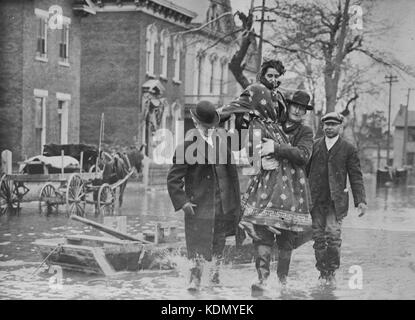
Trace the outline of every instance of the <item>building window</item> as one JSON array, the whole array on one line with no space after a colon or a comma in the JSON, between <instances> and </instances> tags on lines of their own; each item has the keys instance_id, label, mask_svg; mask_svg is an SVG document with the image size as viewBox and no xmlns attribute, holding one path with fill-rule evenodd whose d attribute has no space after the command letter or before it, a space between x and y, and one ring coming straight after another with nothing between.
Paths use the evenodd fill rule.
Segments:
<instances>
[{"instance_id":1,"label":"building window","mask_svg":"<svg viewBox=\"0 0 415 320\"><path fill-rule=\"evenodd\" d=\"M39 9L35 9L36 20L37 26L37 40L36 53L36 57L38 60L47 61L47 46L48 24L48 19L49 15L47 11L44 11Z\"/></svg>"},{"instance_id":2,"label":"building window","mask_svg":"<svg viewBox=\"0 0 415 320\"><path fill-rule=\"evenodd\" d=\"M148 76L155 77L154 73L155 59L155 46L157 42L157 30L156 25L152 24L147 27L146 38L146 72Z\"/></svg>"},{"instance_id":3,"label":"building window","mask_svg":"<svg viewBox=\"0 0 415 320\"><path fill-rule=\"evenodd\" d=\"M210 57L209 62L210 60L210 79L209 83L210 93L214 93L215 89L214 91L216 76L216 65L218 60L218 56L216 54L212 54Z\"/></svg>"},{"instance_id":4,"label":"building window","mask_svg":"<svg viewBox=\"0 0 415 320\"><path fill-rule=\"evenodd\" d=\"M69 24L63 24L62 26L60 38L59 49L59 60L60 64L64 64L65 65L69 64Z\"/></svg>"},{"instance_id":5,"label":"building window","mask_svg":"<svg viewBox=\"0 0 415 320\"><path fill-rule=\"evenodd\" d=\"M56 95L58 102L57 106L58 122L58 140L60 144L67 144L68 142L69 115L69 106L71 98L72 97L68 94L62 93L57 93Z\"/></svg>"},{"instance_id":6,"label":"building window","mask_svg":"<svg viewBox=\"0 0 415 320\"><path fill-rule=\"evenodd\" d=\"M197 61L198 65L197 70L198 75L197 78L197 94L199 97L202 93L203 77L203 72L204 68L203 67L205 59L205 54L203 51L199 51L197 54Z\"/></svg>"},{"instance_id":7,"label":"building window","mask_svg":"<svg viewBox=\"0 0 415 320\"><path fill-rule=\"evenodd\" d=\"M228 73L228 59L224 57L222 57L220 61L221 72L220 73L220 94L223 95L227 93L227 89Z\"/></svg>"},{"instance_id":8,"label":"building window","mask_svg":"<svg viewBox=\"0 0 415 320\"><path fill-rule=\"evenodd\" d=\"M161 43L160 44L160 50L161 68L161 72L160 77L166 79L167 79L168 58L168 49L170 46L170 35L168 30L164 29L161 33L160 38Z\"/></svg>"},{"instance_id":9,"label":"building window","mask_svg":"<svg viewBox=\"0 0 415 320\"><path fill-rule=\"evenodd\" d=\"M415 153L413 152L409 152L407 153L407 157L406 161L407 160L406 164L410 166L414 166L415 164Z\"/></svg>"},{"instance_id":10,"label":"building window","mask_svg":"<svg viewBox=\"0 0 415 320\"><path fill-rule=\"evenodd\" d=\"M412 127L408 128L408 137L407 141L410 142L414 142L415 140L415 129L414 127L410 128Z\"/></svg>"},{"instance_id":11,"label":"building window","mask_svg":"<svg viewBox=\"0 0 415 320\"><path fill-rule=\"evenodd\" d=\"M183 41L181 36L177 35L174 39L173 44L173 49L174 69L174 74L173 79L176 83L181 81L180 77L181 59L181 53L183 50Z\"/></svg>"},{"instance_id":12,"label":"building window","mask_svg":"<svg viewBox=\"0 0 415 320\"><path fill-rule=\"evenodd\" d=\"M43 153L43 147L46 143L46 98L48 95L48 91L35 89L34 92L34 118L35 140L36 152Z\"/></svg>"}]
</instances>

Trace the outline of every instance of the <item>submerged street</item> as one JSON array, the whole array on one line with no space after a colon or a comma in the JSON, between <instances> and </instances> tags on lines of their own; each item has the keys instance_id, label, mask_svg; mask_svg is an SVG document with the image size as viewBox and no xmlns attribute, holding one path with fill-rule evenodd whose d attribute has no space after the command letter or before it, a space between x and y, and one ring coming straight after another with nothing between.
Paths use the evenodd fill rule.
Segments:
<instances>
[{"instance_id":1,"label":"submerged street","mask_svg":"<svg viewBox=\"0 0 415 320\"><path fill-rule=\"evenodd\" d=\"M318 287L318 273L314 266L315 262L312 240L294 251L287 288L283 290L279 287L274 266L271 278L272 285L269 293L260 297L251 297L250 285L256 278L254 263L239 265L224 265L221 269L221 286L211 287L207 279L202 279L202 291L196 294L189 294L186 289L190 264L183 257L171 257L178 267L174 270L156 270L125 273L112 277L88 275L64 270L62 286L58 287L49 284L53 274L45 264L39 269L42 259L32 244L36 239L58 238L68 234L100 234L96 230L68 219L63 211L47 217L38 214L38 202L24 203L20 215L6 215L0 217L0 299L415 299L415 184L409 181L408 186L376 189L374 176L366 175L365 180L368 204L368 210L365 216L358 218L352 203L348 215L343 222L342 262L337 275L337 289ZM165 221L180 226L179 233L183 233L183 212L174 212L167 191L147 191L137 182L130 181L126 189L123 208L116 213L127 216L127 233L132 235L151 229L155 221ZM87 207L87 218L102 222L102 217L95 218L92 206Z\"/></svg>"}]
</instances>

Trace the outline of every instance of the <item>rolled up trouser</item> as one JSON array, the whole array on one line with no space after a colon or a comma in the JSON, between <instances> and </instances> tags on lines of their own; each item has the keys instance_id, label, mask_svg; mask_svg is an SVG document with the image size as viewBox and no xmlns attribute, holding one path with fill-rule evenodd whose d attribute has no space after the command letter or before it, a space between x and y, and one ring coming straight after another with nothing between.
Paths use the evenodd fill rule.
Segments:
<instances>
[{"instance_id":1,"label":"rolled up trouser","mask_svg":"<svg viewBox=\"0 0 415 320\"><path fill-rule=\"evenodd\" d=\"M257 244L256 246L255 244L256 250L256 260L255 264L258 275L258 279L261 281L265 280L269 277L270 273L270 267L271 255L272 247L267 245L265 245Z\"/></svg>"}]
</instances>

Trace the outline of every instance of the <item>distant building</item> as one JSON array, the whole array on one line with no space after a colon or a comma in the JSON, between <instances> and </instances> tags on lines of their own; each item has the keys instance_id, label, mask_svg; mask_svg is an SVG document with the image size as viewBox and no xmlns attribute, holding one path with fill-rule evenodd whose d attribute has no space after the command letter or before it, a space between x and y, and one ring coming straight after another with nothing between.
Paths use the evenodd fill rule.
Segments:
<instances>
[{"instance_id":1,"label":"distant building","mask_svg":"<svg viewBox=\"0 0 415 320\"><path fill-rule=\"evenodd\" d=\"M393 136L394 136L394 141L393 145L394 151L394 167L400 168L404 165L413 166L415 165L415 111L408 110L408 128L406 148L404 153L404 138L405 116L405 107L401 105L400 109L393 123L393 125L395 128ZM405 164L403 160L404 154L406 152L406 159Z\"/></svg>"},{"instance_id":2,"label":"distant building","mask_svg":"<svg viewBox=\"0 0 415 320\"><path fill-rule=\"evenodd\" d=\"M147 154L151 154L154 145L153 136L157 129L164 128L174 131L176 121L181 119L184 105L185 49L180 32L184 31L196 14L167 0L129 1L100 1L78 1L78 7L80 11L87 5L91 5L96 14L92 14L82 20L81 114L80 141L87 143L98 143L101 114L105 113L104 142L123 146L146 143Z\"/></svg>"},{"instance_id":3,"label":"distant building","mask_svg":"<svg viewBox=\"0 0 415 320\"><path fill-rule=\"evenodd\" d=\"M0 151L6 149L12 150L14 161L40 154L44 144L53 143L79 143L80 92L80 17L75 15L72 6L73 1L56 0L52 1L44 0L2 0L0 4L0 124ZM55 19L60 12L63 20Z\"/></svg>"},{"instance_id":4,"label":"distant building","mask_svg":"<svg viewBox=\"0 0 415 320\"><path fill-rule=\"evenodd\" d=\"M239 47L240 41L240 32L235 32L237 28L235 24L230 0L205 0L201 1L185 0L176 0L177 3L197 13L191 24L194 31L186 33L184 37L186 48L186 62L185 75L186 79L185 94L185 107L186 129L193 126L188 110L200 100L208 100L219 107L229 102L242 92L242 88L235 79L229 68L229 62ZM255 82L257 64L256 43L250 49L245 59L246 66L244 71L245 75L251 82Z\"/></svg>"}]
</instances>

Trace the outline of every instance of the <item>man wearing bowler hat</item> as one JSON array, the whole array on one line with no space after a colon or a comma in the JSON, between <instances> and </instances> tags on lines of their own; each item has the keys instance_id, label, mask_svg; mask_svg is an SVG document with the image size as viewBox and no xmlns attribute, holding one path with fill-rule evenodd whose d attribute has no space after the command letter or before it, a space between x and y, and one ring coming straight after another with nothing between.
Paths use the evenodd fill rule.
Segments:
<instances>
[{"instance_id":1,"label":"man wearing bowler hat","mask_svg":"<svg viewBox=\"0 0 415 320\"><path fill-rule=\"evenodd\" d=\"M195 127L188 133L184 143L177 147L173 160L173 164L168 174L167 181L168 191L175 210L183 210L185 215L185 235L188 258L192 260L194 264L191 273L189 290L199 290L204 260L211 261L213 257L218 267L222 258L226 237L236 235L238 224L240 220L240 192L238 176L236 166L232 160L232 152L228 149L226 161L219 161L217 145L220 143L215 128L219 123L219 116L213 104L208 101L200 101L190 111ZM214 268L209 280L214 284L219 282L218 268ZM188 136L192 136L194 141L188 141Z\"/></svg>"},{"instance_id":2,"label":"man wearing bowler hat","mask_svg":"<svg viewBox=\"0 0 415 320\"><path fill-rule=\"evenodd\" d=\"M355 206L359 211L359 217L363 216L366 210L365 190L357 150L354 146L339 136L340 130L344 119L342 115L336 112L329 112L321 118L324 135L314 143L312 156L307 166L307 173L311 190L312 206L311 210L316 267L320 273L319 279L325 284L335 286L335 272L340 266L341 229L342 219L348 214L349 192L346 183L348 175Z\"/></svg>"}]
</instances>

